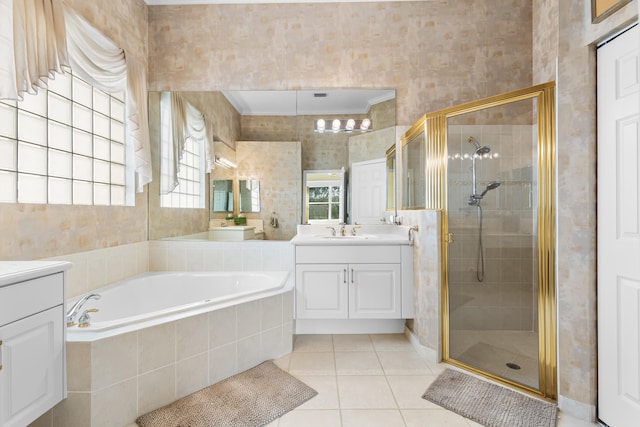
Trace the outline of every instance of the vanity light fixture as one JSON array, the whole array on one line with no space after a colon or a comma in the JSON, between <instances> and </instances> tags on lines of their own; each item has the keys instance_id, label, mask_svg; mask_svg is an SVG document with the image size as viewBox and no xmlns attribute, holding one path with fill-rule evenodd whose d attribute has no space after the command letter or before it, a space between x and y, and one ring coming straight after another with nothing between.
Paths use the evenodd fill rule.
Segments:
<instances>
[{"instance_id":1,"label":"vanity light fixture","mask_svg":"<svg viewBox=\"0 0 640 427\"><path fill-rule=\"evenodd\" d=\"M238 166L233 162L225 158L216 155L215 158L215 164L224 168L230 169L234 169Z\"/></svg>"},{"instance_id":2,"label":"vanity light fixture","mask_svg":"<svg viewBox=\"0 0 640 427\"><path fill-rule=\"evenodd\" d=\"M330 120L331 124L331 128L327 128L327 120L323 119L319 119L314 122L314 132L319 133L360 132L367 132L372 131L372 123L370 119L366 118L364 119L336 119Z\"/></svg>"}]
</instances>

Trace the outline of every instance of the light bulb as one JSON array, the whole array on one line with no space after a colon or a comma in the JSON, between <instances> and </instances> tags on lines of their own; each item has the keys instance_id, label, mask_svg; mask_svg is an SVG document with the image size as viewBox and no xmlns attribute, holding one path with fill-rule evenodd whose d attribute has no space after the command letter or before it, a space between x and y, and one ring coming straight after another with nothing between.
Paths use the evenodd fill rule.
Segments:
<instances>
[{"instance_id":1,"label":"light bulb","mask_svg":"<svg viewBox=\"0 0 640 427\"><path fill-rule=\"evenodd\" d=\"M335 133L336 132L340 130L341 122L339 119L334 119L332 123L332 129Z\"/></svg>"},{"instance_id":2,"label":"light bulb","mask_svg":"<svg viewBox=\"0 0 640 427\"><path fill-rule=\"evenodd\" d=\"M346 124L346 130L348 131L352 131L354 129L355 125L355 120L353 119L349 119Z\"/></svg>"},{"instance_id":3,"label":"light bulb","mask_svg":"<svg viewBox=\"0 0 640 427\"><path fill-rule=\"evenodd\" d=\"M365 130L366 130L370 127L371 123L370 119L366 118L362 120L361 124L360 129L364 131Z\"/></svg>"},{"instance_id":4,"label":"light bulb","mask_svg":"<svg viewBox=\"0 0 640 427\"><path fill-rule=\"evenodd\" d=\"M324 131L325 129L325 120L321 119L318 119L316 123L316 129L319 131Z\"/></svg>"}]
</instances>

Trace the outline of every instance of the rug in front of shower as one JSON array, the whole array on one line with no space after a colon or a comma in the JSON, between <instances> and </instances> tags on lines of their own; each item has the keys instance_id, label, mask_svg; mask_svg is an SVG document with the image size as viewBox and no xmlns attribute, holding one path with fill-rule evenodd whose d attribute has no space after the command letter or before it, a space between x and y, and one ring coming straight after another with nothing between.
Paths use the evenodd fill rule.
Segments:
<instances>
[{"instance_id":1,"label":"rug in front of shower","mask_svg":"<svg viewBox=\"0 0 640 427\"><path fill-rule=\"evenodd\" d=\"M551 403L531 397L458 371L447 369L429 386L422 397L447 409L488 427L556 427L557 406Z\"/></svg>"},{"instance_id":2,"label":"rug in front of shower","mask_svg":"<svg viewBox=\"0 0 640 427\"><path fill-rule=\"evenodd\" d=\"M216 426L233 427L242 427L263 426L288 412L317 395L316 391L276 366L273 362L267 361L255 367L224 380L139 417L135 422L142 427L165 427L169 426L210 427Z\"/></svg>"}]
</instances>

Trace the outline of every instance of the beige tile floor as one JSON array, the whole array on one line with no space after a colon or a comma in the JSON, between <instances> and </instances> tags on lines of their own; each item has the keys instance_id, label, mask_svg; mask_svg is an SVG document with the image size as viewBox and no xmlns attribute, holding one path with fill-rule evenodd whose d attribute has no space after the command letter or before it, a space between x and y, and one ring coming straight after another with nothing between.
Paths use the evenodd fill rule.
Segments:
<instances>
[{"instance_id":1,"label":"beige tile floor","mask_svg":"<svg viewBox=\"0 0 640 427\"><path fill-rule=\"evenodd\" d=\"M468 427L481 425L442 408L421 398L427 387L448 365L428 362L418 354L403 334L383 334L379 335L299 335L295 337L293 352L276 361L279 366L318 391L318 395L304 404L268 425L268 427L378 427L412 427L416 426L451 427ZM561 413L559 417L558 427L590 427L595 425L573 419Z\"/></svg>"},{"instance_id":2,"label":"beige tile floor","mask_svg":"<svg viewBox=\"0 0 640 427\"><path fill-rule=\"evenodd\" d=\"M277 360L276 364L318 391L318 395L279 419L272 422L266 427L468 427L481 425L420 398L427 387L448 365L428 362L418 354L403 334L383 334L375 335L295 335L293 352ZM558 427L592 427L597 425L576 420L560 412ZM135 423L126 427L136 427Z\"/></svg>"}]
</instances>

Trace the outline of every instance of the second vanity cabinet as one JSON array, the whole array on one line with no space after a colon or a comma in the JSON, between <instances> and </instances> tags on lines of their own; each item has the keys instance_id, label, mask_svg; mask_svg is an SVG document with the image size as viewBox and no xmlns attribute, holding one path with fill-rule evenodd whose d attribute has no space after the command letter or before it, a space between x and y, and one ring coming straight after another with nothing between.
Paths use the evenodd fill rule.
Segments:
<instances>
[{"instance_id":1,"label":"second vanity cabinet","mask_svg":"<svg viewBox=\"0 0 640 427\"><path fill-rule=\"evenodd\" d=\"M296 246L296 319L399 319L413 317L412 292L403 291L403 270L408 276L413 264L409 263L411 252L404 253L410 247L399 245L365 245L361 246L341 245Z\"/></svg>"},{"instance_id":2,"label":"second vanity cabinet","mask_svg":"<svg viewBox=\"0 0 640 427\"><path fill-rule=\"evenodd\" d=\"M72 265L64 262L48 262L27 261L23 262L0 262L0 427L22 427L33 421L66 397L65 323L64 302L64 272Z\"/></svg>"}]
</instances>

